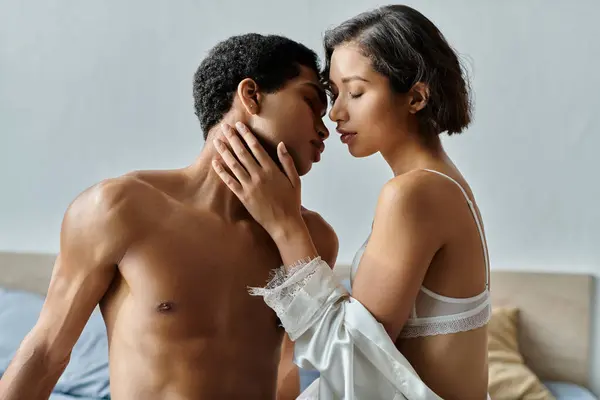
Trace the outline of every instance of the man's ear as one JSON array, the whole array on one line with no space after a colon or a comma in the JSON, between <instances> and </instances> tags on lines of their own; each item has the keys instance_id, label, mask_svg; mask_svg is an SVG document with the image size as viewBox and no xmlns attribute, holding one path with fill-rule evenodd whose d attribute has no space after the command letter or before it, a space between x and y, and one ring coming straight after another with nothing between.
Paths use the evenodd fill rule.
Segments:
<instances>
[{"instance_id":1,"label":"man's ear","mask_svg":"<svg viewBox=\"0 0 600 400\"><path fill-rule=\"evenodd\" d=\"M429 86L425 83L421 82L417 82L409 91L409 102L410 100L409 109L409 113L415 114L421 110L427 105L430 93Z\"/></svg>"},{"instance_id":2,"label":"man's ear","mask_svg":"<svg viewBox=\"0 0 600 400\"><path fill-rule=\"evenodd\" d=\"M258 114L260 110L260 106L261 94L257 83L252 79L250 78L246 78L240 82L237 89L237 94L242 104L248 113L252 115Z\"/></svg>"}]
</instances>

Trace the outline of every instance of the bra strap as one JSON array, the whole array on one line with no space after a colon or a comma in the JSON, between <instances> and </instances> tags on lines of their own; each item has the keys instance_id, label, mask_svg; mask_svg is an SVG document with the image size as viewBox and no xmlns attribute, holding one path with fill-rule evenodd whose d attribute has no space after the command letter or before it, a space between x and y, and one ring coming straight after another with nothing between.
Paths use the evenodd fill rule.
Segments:
<instances>
[{"instance_id":1,"label":"bra strap","mask_svg":"<svg viewBox=\"0 0 600 400\"><path fill-rule=\"evenodd\" d=\"M448 179L454 183L459 187L465 198L468 204L476 223L480 237L483 249L485 264L485 284L487 289L489 286L489 256L486 241L483 230L481 222L476 209L473 203L469 197L467 193L460 183L451 177L445 174L435 170L427 169L422 170L437 174Z\"/></svg>"}]
</instances>

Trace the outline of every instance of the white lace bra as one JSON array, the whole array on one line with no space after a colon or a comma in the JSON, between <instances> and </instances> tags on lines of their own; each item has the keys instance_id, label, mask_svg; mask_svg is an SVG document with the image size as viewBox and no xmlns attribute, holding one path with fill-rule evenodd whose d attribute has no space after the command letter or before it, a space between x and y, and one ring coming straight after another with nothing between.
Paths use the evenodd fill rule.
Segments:
<instances>
[{"instance_id":1,"label":"white lace bra","mask_svg":"<svg viewBox=\"0 0 600 400\"><path fill-rule=\"evenodd\" d=\"M434 170L425 170L446 177L458 186L465 197L476 222L484 251L486 287L484 291L476 296L468 298L454 298L440 295L422 286L418 294L410 316L405 325L399 337L408 338L463 332L484 326L490 320L491 308L489 294L489 257L481 223L475 208L463 187L453 178ZM369 239L368 237L364 244L355 255L350 272L350 279L346 281L349 291L359 264Z\"/></svg>"}]
</instances>

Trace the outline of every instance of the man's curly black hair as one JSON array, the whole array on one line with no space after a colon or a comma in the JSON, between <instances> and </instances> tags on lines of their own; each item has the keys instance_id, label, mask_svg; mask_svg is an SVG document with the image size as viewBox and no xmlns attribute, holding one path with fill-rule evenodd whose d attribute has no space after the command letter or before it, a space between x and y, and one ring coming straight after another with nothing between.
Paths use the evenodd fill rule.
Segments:
<instances>
[{"instance_id":1,"label":"man's curly black hair","mask_svg":"<svg viewBox=\"0 0 600 400\"><path fill-rule=\"evenodd\" d=\"M316 53L303 45L292 40L278 35L264 35L252 33L231 37L219 43L211 49L209 53L200 65L194 76L193 92L195 108L195 113L199 118L205 141L210 129L220 122L226 113L230 110L238 85L243 79L250 78L256 82L263 92L272 93L282 88L287 82L300 74L300 65L313 69L319 77L319 62Z\"/></svg>"}]
</instances>

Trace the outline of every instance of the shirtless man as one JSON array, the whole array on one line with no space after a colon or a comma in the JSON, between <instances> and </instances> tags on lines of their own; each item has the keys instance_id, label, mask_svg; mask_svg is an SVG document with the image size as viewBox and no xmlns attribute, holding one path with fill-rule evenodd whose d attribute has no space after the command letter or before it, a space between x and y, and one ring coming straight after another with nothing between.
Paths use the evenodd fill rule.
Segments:
<instances>
[{"instance_id":1,"label":"shirtless man","mask_svg":"<svg viewBox=\"0 0 600 400\"><path fill-rule=\"evenodd\" d=\"M278 326L275 315L262 300L247 294L247 286L261 286L268 280L269 272L281 264L280 255L267 233L253 220L232 192L223 184L210 165L217 152L211 140L224 134L219 123L242 121L252 128L270 150L283 140L293 157L299 172L304 175L319 158L328 133L322 121L326 106L325 95L319 83L316 55L306 47L282 37L251 34L235 37L218 44L201 64L194 78L194 100L206 143L197 160L186 169L163 171L139 171L98 183L78 196L67 209L62 226L60 247L43 310L35 327L25 338L0 383L0 399L47 399L69 360L70 352L94 308L99 304L108 330L111 390L113 400L190 399L275 399L278 369L289 368L291 351L280 357L284 330ZM316 213L304 212L311 233L332 266L337 254L337 239L330 226ZM274 136L260 135L272 131Z\"/></svg>"}]
</instances>

